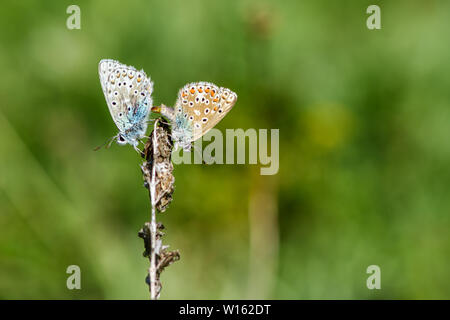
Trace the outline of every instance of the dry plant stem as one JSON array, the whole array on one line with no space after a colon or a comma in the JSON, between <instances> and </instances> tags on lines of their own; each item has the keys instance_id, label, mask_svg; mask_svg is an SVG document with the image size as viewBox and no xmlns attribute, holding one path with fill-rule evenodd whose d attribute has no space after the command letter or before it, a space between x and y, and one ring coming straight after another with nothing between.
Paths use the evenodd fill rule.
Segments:
<instances>
[{"instance_id":1,"label":"dry plant stem","mask_svg":"<svg viewBox=\"0 0 450 320\"><path fill-rule=\"evenodd\" d=\"M145 160L141 166L146 188L148 188L151 205L151 218L139 232L139 237L143 238L145 249L144 256L149 258L150 262L150 266L148 270L148 281L151 299L155 300L159 298L162 285L161 286L160 275L164 268L179 259L179 251L167 251L168 246L162 245L162 239L164 226L156 221L156 213L165 211L172 198L172 194L174 190L173 164L171 162L171 153L173 145L169 137L170 133L168 127L163 124L159 119L157 119L152 133L146 144L143 156Z\"/></svg>"},{"instance_id":2,"label":"dry plant stem","mask_svg":"<svg viewBox=\"0 0 450 320\"><path fill-rule=\"evenodd\" d=\"M152 176L151 180L149 184L150 188L149 188L151 203L151 222L150 226L151 244L150 266L149 270L150 286L150 290L151 300L156 300L159 295L159 291L157 294L156 285L157 287L156 278L156 271L156 234L156 199L155 201L156 193L156 167L154 164L152 167ZM157 146L156 137L156 131L155 129L152 135L153 142L153 146Z\"/></svg>"}]
</instances>

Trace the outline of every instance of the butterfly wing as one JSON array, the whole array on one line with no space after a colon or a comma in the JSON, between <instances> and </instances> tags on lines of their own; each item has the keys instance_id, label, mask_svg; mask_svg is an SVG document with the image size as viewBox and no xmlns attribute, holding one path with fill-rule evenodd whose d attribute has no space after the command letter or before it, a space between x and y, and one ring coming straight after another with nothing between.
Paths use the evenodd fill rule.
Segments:
<instances>
[{"instance_id":1,"label":"butterfly wing","mask_svg":"<svg viewBox=\"0 0 450 320\"><path fill-rule=\"evenodd\" d=\"M133 67L124 65L117 61L106 59L99 62L99 70L100 80L107 104L112 117L116 125L121 132L128 130L135 125L145 122L152 104L152 100L151 96L153 89L153 83L143 70L139 71Z\"/></svg>"},{"instance_id":2,"label":"butterfly wing","mask_svg":"<svg viewBox=\"0 0 450 320\"><path fill-rule=\"evenodd\" d=\"M112 110L116 109L112 107L111 102L110 100L109 102L109 96L107 93L107 86L109 77L115 69L122 65L120 62L110 59L104 59L99 62L98 69L100 81L107 105L111 115L114 121L114 116Z\"/></svg>"},{"instance_id":3,"label":"butterfly wing","mask_svg":"<svg viewBox=\"0 0 450 320\"><path fill-rule=\"evenodd\" d=\"M180 89L175 106L175 114L182 114L182 116L192 123L192 133L193 131L192 141L196 140L205 134L219 122L233 107L237 100L237 94L226 88L216 86L215 84L207 82L197 82L195 83L189 83Z\"/></svg>"},{"instance_id":4,"label":"butterfly wing","mask_svg":"<svg viewBox=\"0 0 450 320\"><path fill-rule=\"evenodd\" d=\"M100 81L104 95L107 101L108 97L106 93L106 89L107 79L114 69L115 69L122 64L121 63L117 61L110 59L103 59L99 62L98 69Z\"/></svg>"}]
</instances>

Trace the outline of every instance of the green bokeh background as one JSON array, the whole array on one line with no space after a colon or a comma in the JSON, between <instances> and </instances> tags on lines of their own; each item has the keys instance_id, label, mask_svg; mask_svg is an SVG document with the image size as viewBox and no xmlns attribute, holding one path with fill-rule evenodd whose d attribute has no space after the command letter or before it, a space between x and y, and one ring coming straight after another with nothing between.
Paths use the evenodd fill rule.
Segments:
<instances>
[{"instance_id":1,"label":"green bokeh background","mask_svg":"<svg viewBox=\"0 0 450 320\"><path fill-rule=\"evenodd\" d=\"M179 165L175 167L176 187L172 206L157 218L166 225L165 243L181 251L181 259L162 273L162 299L232 299L261 298L286 299L437 299L450 298L450 242L449 238L450 130L450 1L259 1L99 1L9 1L2 4L0 23L0 299L148 299L148 289L144 281L149 261L142 257L143 243L136 233L149 217L149 203L140 172L138 155L128 146L93 152L93 148L117 133L104 100L96 68L101 58L112 58L144 70L154 79L154 104L173 104L178 89L188 82L206 80L231 88L240 95L237 104L217 128L280 128L280 170L276 176L260 176L260 165ZM82 290L66 289L66 267L73 264L81 266ZM368 30L366 8L373 3L381 6L382 30ZM375 264L381 267L381 290L366 289L366 267ZM77 3L81 9L81 30L66 29L67 7Z\"/></svg>"}]
</instances>

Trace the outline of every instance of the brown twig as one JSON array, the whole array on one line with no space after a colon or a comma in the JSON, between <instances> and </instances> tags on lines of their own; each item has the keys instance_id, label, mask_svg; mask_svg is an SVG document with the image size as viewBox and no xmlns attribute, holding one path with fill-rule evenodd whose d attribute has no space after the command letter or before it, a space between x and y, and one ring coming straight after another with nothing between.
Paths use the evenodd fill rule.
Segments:
<instances>
[{"instance_id":1,"label":"brown twig","mask_svg":"<svg viewBox=\"0 0 450 320\"><path fill-rule=\"evenodd\" d=\"M162 286L160 279L160 275L163 269L180 258L178 250L172 251L168 251L168 246L162 245L162 239L164 226L160 223L156 223L156 211L164 212L171 201L174 187L173 165L171 161L171 154L173 146L170 136L170 129L161 119L157 119L154 124L154 128L146 144L143 155L145 159L141 166L144 180L144 186L149 190L149 194L151 205L151 217L150 222L145 223L143 228L139 232L139 237L143 238L145 249L144 256L149 258L150 264L148 272L148 281L151 299L155 300L159 298Z\"/></svg>"}]
</instances>

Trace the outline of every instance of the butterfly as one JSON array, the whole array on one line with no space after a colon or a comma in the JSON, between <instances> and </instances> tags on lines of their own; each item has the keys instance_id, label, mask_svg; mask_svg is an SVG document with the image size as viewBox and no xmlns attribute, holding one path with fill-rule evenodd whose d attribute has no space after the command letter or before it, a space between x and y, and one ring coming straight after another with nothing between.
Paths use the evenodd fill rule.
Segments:
<instances>
[{"instance_id":1,"label":"butterfly","mask_svg":"<svg viewBox=\"0 0 450 320\"><path fill-rule=\"evenodd\" d=\"M99 62L98 71L103 92L112 118L120 132L110 140L110 145L115 139L120 145L131 144L139 153L140 151L137 147L141 138L145 137L147 126L149 112L152 106L152 101L153 83L143 70L138 71L134 67L125 65L117 61L109 59L104 59Z\"/></svg>"},{"instance_id":2,"label":"butterfly","mask_svg":"<svg viewBox=\"0 0 450 320\"><path fill-rule=\"evenodd\" d=\"M169 119L172 125L172 139L175 144L175 150L180 147L187 151L191 151L192 142L203 136L219 122L233 107L237 100L237 94L227 88L219 87L212 83L206 82L197 82L187 84L179 90L178 96L174 108L163 105L151 108L153 112L160 113L164 116Z\"/></svg>"}]
</instances>

